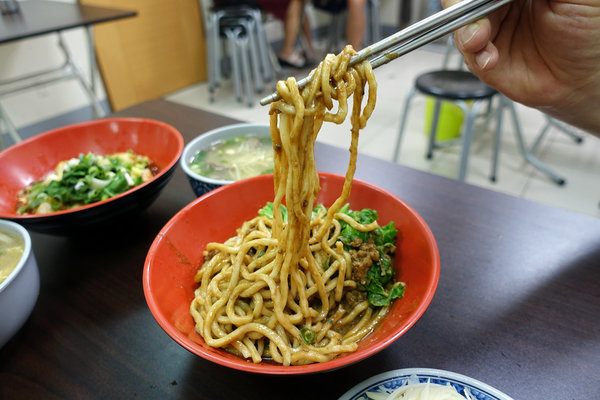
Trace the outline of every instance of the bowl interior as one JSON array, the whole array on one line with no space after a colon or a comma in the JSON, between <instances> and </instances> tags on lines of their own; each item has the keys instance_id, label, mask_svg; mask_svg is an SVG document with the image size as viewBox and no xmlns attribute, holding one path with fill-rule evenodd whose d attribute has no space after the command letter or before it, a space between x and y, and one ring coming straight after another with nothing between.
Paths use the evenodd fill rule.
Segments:
<instances>
[{"instance_id":1,"label":"bowl interior","mask_svg":"<svg viewBox=\"0 0 600 400\"><path fill-rule=\"evenodd\" d=\"M0 153L0 174L3 178L0 187L0 218L28 218L15 213L17 193L26 186L35 181L40 179L53 170L60 161L76 157L82 153L109 154L130 149L139 154L147 155L156 163L160 170L153 180L155 180L176 164L183 149L183 138L173 127L158 121L134 118L113 118L86 122L57 129L35 136L8 148ZM141 186L148 185L151 181L130 190L136 190ZM66 212L77 211L77 208Z\"/></svg>"},{"instance_id":2,"label":"bowl interior","mask_svg":"<svg viewBox=\"0 0 600 400\"><path fill-rule=\"evenodd\" d=\"M435 239L423 219L410 207L395 195L362 181L355 180L349 201L352 210L371 208L378 211L380 225L394 221L398 230L397 253L395 260L396 279L404 281L407 285L405 297L393 304L389 313L376 330L360 342L357 351L339 357L325 363L287 367L267 362L255 364L221 350L209 347L194 330L194 322L189 313L189 307L196 285L193 278L203 259L203 251L208 242L221 242L232 236L243 221L253 218L261 207L273 198L273 188L272 175L263 175L224 186L195 200L177 214L161 231L150 248L145 264L143 283L146 298L150 309L157 321L168 334L181 345L196 354L225 366L253 372L273 374L290 374L316 372L340 367L362 359L384 348L408 330L421 316L433 297L439 276L439 255ZM344 177L332 174L321 174L321 191L317 202L330 206L341 192Z\"/></svg>"},{"instance_id":3,"label":"bowl interior","mask_svg":"<svg viewBox=\"0 0 600 400\"><path fill-rule=\"evenodd\" d=\"M196 155L201 151L218 142L242 136L263 136L270 137L270 128L268 124L246 123L235 124L222 127L209 131L197 137L187 144L183 151L180 163L182 168L187 175L192 178L198 180L214 185L223 185L231 183L233 181L214 179L198 174L191 169L190 165Z\"/></svg>"},{"instance_id":4,"label":"bowl interior","mask_svg":"<svg viewBox=\"0 0 600 400\"><path fill-rule=\"evenodd\" d=\"M0 231L8 232L23 239L24 245L23 253L18 263L4 281L0 282L0 294L4 291L21 271L29 258L32 251L30 235L25 228L18 224L11 221L0 220Z\"/></svg>"}]
</instances>

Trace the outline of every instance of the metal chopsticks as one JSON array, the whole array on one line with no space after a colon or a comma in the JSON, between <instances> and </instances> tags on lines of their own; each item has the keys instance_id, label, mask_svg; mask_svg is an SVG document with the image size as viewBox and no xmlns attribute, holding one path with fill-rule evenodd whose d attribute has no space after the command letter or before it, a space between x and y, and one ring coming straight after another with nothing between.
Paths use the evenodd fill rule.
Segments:
<instances>
[{"instance_id":1,"label":"metal chopsticks","mask_svg":"<svg viewBox=\"0 0 600 400\"><path fill-rule=\"evenodd\" d=\"M376 68L424 45L440 38L463 26L475 21L511 2L513 0L465 0L430 16L416 23L361 50L350 59L350 66L370 58L371 67ZM276 92L260 100L260 105L266 105L280 98ZM298 82L298 86L302 88L308 84L312 78L312 73Z\"/></svg>"}]
</instances>

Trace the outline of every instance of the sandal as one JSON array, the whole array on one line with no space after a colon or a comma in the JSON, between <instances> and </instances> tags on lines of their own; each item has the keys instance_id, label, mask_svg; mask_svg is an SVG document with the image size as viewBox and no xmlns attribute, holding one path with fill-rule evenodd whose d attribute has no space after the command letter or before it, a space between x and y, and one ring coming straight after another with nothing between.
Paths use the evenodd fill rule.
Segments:
<instances>
[{"instance_id":1,"label":"sandal","mask_svg":"<svg viewBox=\"0 0 600 400\"><path fill-rule=\"evenodd\" d=\"M286 67L298 69L301 69L306 67L306 60L296 53L293 53L290 57L286 58L283 58L279 56L277 58L279 63L282 67Z\"/></svg>"}]
</instances>

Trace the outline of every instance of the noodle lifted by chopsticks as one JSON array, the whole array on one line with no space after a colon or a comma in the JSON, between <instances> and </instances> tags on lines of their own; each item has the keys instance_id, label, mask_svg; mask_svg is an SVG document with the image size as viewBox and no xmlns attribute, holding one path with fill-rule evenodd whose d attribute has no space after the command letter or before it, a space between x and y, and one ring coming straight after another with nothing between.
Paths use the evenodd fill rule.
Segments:
<instances>
[{"instance_id":1,"label":"noodle lifted by chopsticks","mask_svg":"<svg viewBox=\"0 0 600 400\"><path fill-rule=\"evenodd\" d=\"M376 84L371 66L368 61L352 67L347 66L351 56L357 53L348 45L339 55L328 55L312 73L311 83L300 92L293 77L277 83L277 91L281 99L271 105L269 113L274 154L274 183L273 218L259 216L244 223L235 236L223 243L211 243L207 245L204 264L197 273L196 280L199 284L191 308L197 331L209 346L225 348L257 363L267 357L284 365L296 365L327 361L342 353L355 351L356 342L369 333L387 311L386 307L378 309L371 307L366 299L358 299L350 304L342 301L345 293L356 289L358 283L351 278L352 259L338 239L342 220L361 232L378 228L376 221L364 226L338 211L348 200L356 165L359 130L364 127L375 106ZM314 143L324 120L341 124L348 114L348 98L352 96L350 159L341 195L328 210L324 208L313 217L313 207L320 189L314 154ZM367 84L368 90L365 107L361 108ZM287 215L281 214L284 202L287 207Z\"/></svg>"}]
</instances>

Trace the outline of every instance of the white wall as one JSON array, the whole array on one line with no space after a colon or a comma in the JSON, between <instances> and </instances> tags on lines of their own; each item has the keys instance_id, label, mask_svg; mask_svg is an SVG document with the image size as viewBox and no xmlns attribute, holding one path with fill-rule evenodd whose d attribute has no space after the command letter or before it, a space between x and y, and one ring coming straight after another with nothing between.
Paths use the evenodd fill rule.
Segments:
<instances>
[{"instance_id":1,"label":"white wall","mask_svg":"<svg viewBox=\"0 0 600 400\"><path fill-rule=\"evenodd\" d=\"M0 100L12 121L18 128L50 118L56 115L75 110L89 105L88 100L78 82L74 79L54 83L38 88L4 96ZM23 75L30 74L46 69L60 66L64 60L62 52L57 46L57 34L49 34L43 36L7 43L0 46L0 81L10 80ZM65 41L76 63L83 69L86 79L89 79L89 58L85 28L76 28L64 32ZM101 101L106 98L101 82L97 81L97 95ZM59 0L75 4L76 0Z\"/></svg>"}]
</instances>

